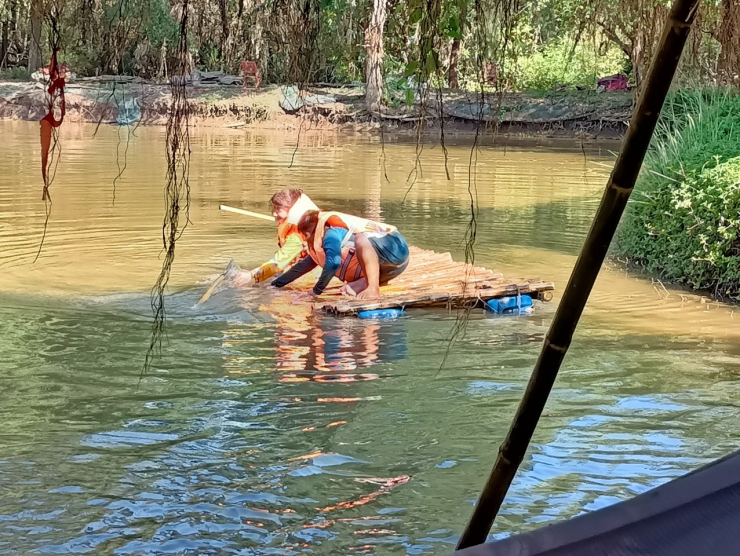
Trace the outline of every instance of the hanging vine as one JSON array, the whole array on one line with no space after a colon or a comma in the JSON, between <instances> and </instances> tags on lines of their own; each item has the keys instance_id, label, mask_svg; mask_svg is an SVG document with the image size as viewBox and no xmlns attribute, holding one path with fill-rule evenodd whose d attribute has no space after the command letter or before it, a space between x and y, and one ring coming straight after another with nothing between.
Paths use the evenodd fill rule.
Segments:
<instances>
[{"instance_id":1,"label":"hanging vine","mask_svg":"<svg viewBox=\"0 0 740 556\"><path fill-rule=\"evenodd\" d=\"M167 159L166 185L164 189L165 213L162 229L162 240L164 255L162 268L151 294L151 306L154 317L149 347L146 354L142 373L149 369L155 351L159 352L165 331L165 292L175 258L177 240L181 237L189 222L190 192L189 175L190 153L189 119L190 109L186 87L186 78L191 68L188 46L188 20L189 0L184 0L179 10L179 27L180 33L177 51L176 62L170 83L171 99L166 129Z\"/></svg>"},{"instance_id":2,"label":"hanging vine","mask_svg":"<svg viewBox=\"0 0 740 556\"><path fill-rule=\"evenodd\" d=\"M500 123L500 116L504 92L500 84L506 77L506 68L504 64L516 22L516 17L519 13L521 0L474 0L474 36L476 44L474 66L474 70L477 82L475 132L468 160L467 190L468 194L470 215L464 234L466 271L466 275L463 280L463 288L467 287L468 280L475 264L475 243L477 238L479 206L477 186L477 165L481 139L487 127L484 117L486 109L490 104L486 96L486 90L491 86L489 79L488 64L495 63L497 79L493 86L496 93L496 101L493 111L492 125L495 140ZM471 312L478 302L474 299L458 310L454 324L448 337L448 345L440 367L443 368L453 344L465 335ZM448 158L445 151L445 165Z\"/></svg>"},{"instance_id":3,"label":"hanging vine","mask_svg":"<svg viewBox=\"0 0 740 556\"><path fill-rule=\"evenodd\" d=\"M276 0L270 6L270 18L274 23L274 30L282 57L286 82L296 86L298 90L297 100L299 105L297 109L302 110L299 106L303 103L308 85L314 82L314 78L318 69L319 51L319 40L321 28L321 4L319 0ZM307 120L303 117L300 121L295 146L289 167L292 167L304 132Z\"/></svg>"}]
</instances>

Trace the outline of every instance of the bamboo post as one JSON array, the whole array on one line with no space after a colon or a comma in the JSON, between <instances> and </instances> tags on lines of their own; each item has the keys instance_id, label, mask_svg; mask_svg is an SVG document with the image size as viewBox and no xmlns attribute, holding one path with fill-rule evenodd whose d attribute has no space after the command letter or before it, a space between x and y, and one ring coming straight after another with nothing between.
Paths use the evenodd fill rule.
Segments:
<instances>
[{"instance_id":1,"label":"bamboo post","mask_svg":"<svg viewBox=\"0 0 740 556\"><path fill-rule=\"evenodd\" d=\"M565 290L524 394L505 440L501 446L491 473L457 547L461 549L483 543L486 538L530 442L578 323L629 197L632 191L697 10L699 0L675 0L667 19L656 55L651 65L645 85L630 122L626 137L589 232Z\"/></svg>"}]
</instances>

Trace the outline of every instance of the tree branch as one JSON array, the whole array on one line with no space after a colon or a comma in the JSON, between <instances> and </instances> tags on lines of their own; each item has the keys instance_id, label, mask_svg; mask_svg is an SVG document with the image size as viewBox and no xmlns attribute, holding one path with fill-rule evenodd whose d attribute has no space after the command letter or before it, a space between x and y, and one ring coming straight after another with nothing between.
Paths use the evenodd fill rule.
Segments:
<instances>
[{"instance_id":1,"label":"tree branch","mask_svg":"<svg viewBox=\"0 0 740 556\"><path fill-rule=\"evenodd\" d=\"M633 51L633 47L621 39L611 28L607 27L604 23L597 20L593 20L595 24L599 26L607 37L610 40L620 47L625 54L631 58Z\"/></svg>"}]
</instances>

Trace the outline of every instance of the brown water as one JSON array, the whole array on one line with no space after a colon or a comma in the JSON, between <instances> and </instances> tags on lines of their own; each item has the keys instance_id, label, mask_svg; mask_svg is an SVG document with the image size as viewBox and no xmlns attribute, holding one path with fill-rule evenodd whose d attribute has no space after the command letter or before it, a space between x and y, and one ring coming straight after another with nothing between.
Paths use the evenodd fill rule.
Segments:
<instances>
[{"instance_id":1,"label":"brown water","mask_svg":"<svg viewBox=\"0 0 740 556\"><path fill-rule=\"evenodd\" d=\"M218 211L219 203L265 212L268 198L280 187L302 187L320 205L397 223L411 244L462 257L464 232L469 218L468 173L470 146L450 146L448 182L439 147L424 149L417 179L404 201L416 155L414 145L395 138L385 145L384 169L379 140L365 136L307 133L296 150L296 135L244 131L198 130L193 136L191 225L178 245L168 296L169 334L153 373L138 381L150 325L148 293L160 269L164 129L140 127L133 136L115 128L65 125L61 131L63 153L52 188L53 210L42 256L33 264L43 226L37 125L24 122L0 122L0 340L4 397L0 402L0 554L93 552L97 554L244 553L352 552L445 554L452 550L511 418L592 217L613 159L607 147L581 149L577 143L517 143L479 149L475 184L480 208L475 262L514 275L536 276L556 282L556 298L527 318L496 318L477 313L440 371L454 314L418 311L392 323L310 318L266 292L221 292L204 307L194 308L205 278L222 270L231 257L246 268L270 257L276 243L272 224ZM740 327L733 308L624 272L615 264L601 274L536 438L494 530L497 535L520 531L622 500L735 448L740 434L735 400L740 390ZM118 151L126 169L113 190Z\"/></svg>"}]
</instances>

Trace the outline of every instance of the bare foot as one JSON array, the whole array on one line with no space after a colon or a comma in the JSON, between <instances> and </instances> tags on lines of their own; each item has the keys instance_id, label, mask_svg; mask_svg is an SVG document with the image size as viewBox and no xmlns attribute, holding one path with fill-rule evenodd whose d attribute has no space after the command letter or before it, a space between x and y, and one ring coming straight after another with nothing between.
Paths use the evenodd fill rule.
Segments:
<instances>
[{"instance_id":1,"label":"bare foot","mask_svg":"<svg viewBox=\"0 0 740 556\"><path fill-rule=\"evenodd\" d=\"M375 299L381 296L378 288L372 288L368 287L357 295L357 299Z\"/></svg>"},{"instance_id":2,"label":"bare foot","mask_svg":"<svg viewBox=\"0 0 740 556\"><path fill-rule=\"evenodd\" d=\"M357 295L357 294L354 290L349 284L344 284L340 289L340 293L343 295L349 296L353 297Z\"/></svg>"}]
</instances>

